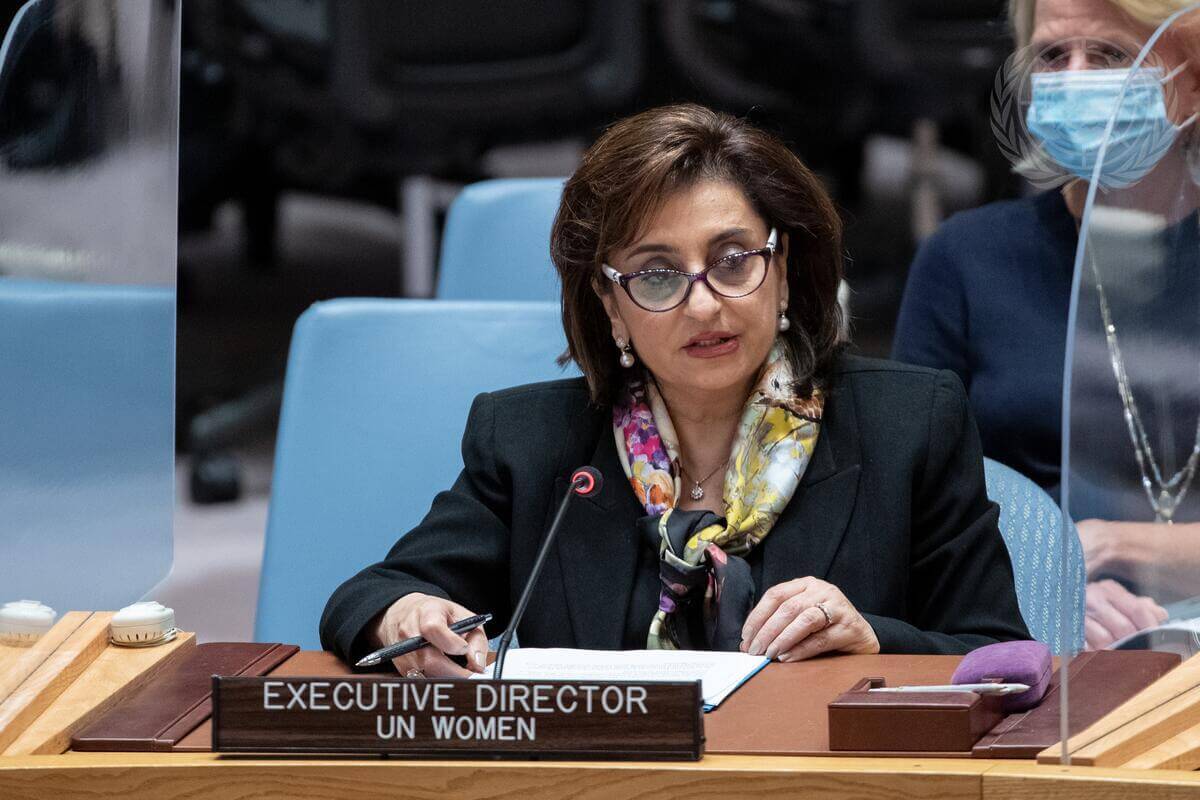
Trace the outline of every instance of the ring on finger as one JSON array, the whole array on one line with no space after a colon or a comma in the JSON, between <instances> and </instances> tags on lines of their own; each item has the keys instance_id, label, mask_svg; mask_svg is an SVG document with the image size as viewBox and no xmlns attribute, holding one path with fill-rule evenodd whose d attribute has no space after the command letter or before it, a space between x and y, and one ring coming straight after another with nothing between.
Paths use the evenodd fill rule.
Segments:
<instances>
[{"instance_id":1,"label":"ring on finger","mask_svg":"<svg viewBox=\"0 0 1200 800\"><path fill-rule=\"evenodd\" d=\"M824 616L825 620L825 627L828 627L833 624L833 620L829 612L823 602L819 602L814 605L814 607L820 610Z\"/></svg>"},{"instance_id":2,"label":"ring on finger","mask_svg":"<svg viewBox=\"0 0 1200 800\"><path fill-rule=\"evenodd\" d=\"M406 670L404 677L412 679L421 679L426 678L425 673L419 668L413 667Z\"/></svg>"}]
</instances>

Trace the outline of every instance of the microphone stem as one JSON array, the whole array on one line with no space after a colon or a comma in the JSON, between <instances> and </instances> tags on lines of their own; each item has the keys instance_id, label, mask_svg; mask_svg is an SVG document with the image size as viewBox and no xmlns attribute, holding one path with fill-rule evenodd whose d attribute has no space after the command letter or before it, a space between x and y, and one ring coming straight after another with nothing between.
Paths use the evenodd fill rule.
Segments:
<instances>
[{"instance_id":1,"label":"microphone stem","mask_svg":"<svg viewBox=\"0 0 1200 800\"><path fill-rule=\"evenodd\" d=\"M574 480L568 487L567 493L561 502L545 539L539 552L513 615L501 638L493 668L493 680L501 680L506 655L517 627L525 611L547 556L569 504L576 495L576 486Z\"/></svg>"}]
</instances>

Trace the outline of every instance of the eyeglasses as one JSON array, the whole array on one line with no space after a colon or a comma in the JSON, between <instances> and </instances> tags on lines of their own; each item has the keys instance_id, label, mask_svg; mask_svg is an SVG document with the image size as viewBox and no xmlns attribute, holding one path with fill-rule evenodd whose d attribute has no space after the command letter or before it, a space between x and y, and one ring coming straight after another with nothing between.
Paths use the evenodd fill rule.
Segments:
<instances>
[{"instance_id":1,"label":"eyeglasses","mask_svg":"<svg viewBox=\"0 0 1200 800\"><path fill-rule=\"evenodd\" d=\"M730 254L717 259L700 272L693 273L667 268L653 268L627 274L621 273L607 264L602 265L602 272L608 279L622 287L634 303L644 310L655 312L668 311L686 302L695 283L702 280L715 294L728 298L744 297L754 292L763 284L772 258L777 248L777 231L773 227L764 248Z\"/></svg>"}]
</instances>

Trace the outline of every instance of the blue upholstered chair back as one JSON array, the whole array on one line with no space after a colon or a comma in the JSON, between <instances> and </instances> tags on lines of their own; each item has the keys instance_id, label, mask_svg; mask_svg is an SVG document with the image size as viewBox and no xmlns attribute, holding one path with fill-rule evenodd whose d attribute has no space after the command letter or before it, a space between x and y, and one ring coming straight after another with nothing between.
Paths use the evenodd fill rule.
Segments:
<instances>
[{"instance_id":1,"label":"blue upholstered chair back","mask_svg":"<svg viewBox=\"0 0 1200 800\"><path fill-rule=\"evenodd\" d=\"M0 278L0 593L5 599L36 598L62 612L73 609L115 609L139 599L167 574L172 564L172 516L174 504L174 467L175 293L172 287L112 285Z\"/></svg>"},{"instance_id":2,"label":"blue upholstered chair back","mask_svg":"<svg viewBox=\"0 0 1200 800\"><path fill-rule=\"evenodd\" d=\"M1064 548L1062 541L1062 511L1053 499L1030 479L1004 465L985 458L985 476L989 497L1000 506L999 526L1011 557L1020 609L1031 635L1058 651L1063 624L1069 626L1070 639L1075 649L1082 647L1084 636L1085 569L1081 545L1073 522ZM1064 621L1062 612L1065 592L1070 617Z\"/></svg>"},{"instance_id":3,"label":"blue upholstered chair back","mask_svg":"<svg viewBox=\"0 0 1200 800\"><path fill-rule=\"evenodd\" d=\"M557 368L554 359L566 348L559 309L556 303L389 300L339 300L315 304L297 321L288 362L255 630L255 640L296 643L306 648L320 648L316 627L326 601L336 586L367 565L381 559L393 543L423 517L436 493L450 486L461 469L460 441L470 404L479 392L579 374Z\"/></svg>"},{"instance_id":4,"label":"blue upholstered chair back","mask_svg":"<svg viewBox=\"0 0 1200 800\"><path fill-rule=\"evenodd\" d=\"M462 300L540 300L558 302L560 298L559 281L549 255L550 230L561 197L564 180L559 178L489 180L469 185L458 196L450 207L443 235L436 295L439 299Z\"/></svg>"}]
</instances>

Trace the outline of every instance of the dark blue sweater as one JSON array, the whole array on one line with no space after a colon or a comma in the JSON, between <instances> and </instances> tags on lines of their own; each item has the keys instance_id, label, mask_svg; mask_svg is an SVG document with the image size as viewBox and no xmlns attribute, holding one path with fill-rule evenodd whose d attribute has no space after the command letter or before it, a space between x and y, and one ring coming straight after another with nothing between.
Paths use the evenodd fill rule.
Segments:
<instances>
[{"instance_id":1,"label":"dark blue sweater","mask_svg":"<svg viewBox=\"0 0 1200 800\"><path fill-rule=\"evenodd\" d=\"M921 246L911 270L898 321L892 356L897 360L956 371L966 386L982 439L984 454L1021 472L1056 495L1060 478L1063 371L1072 271L1077 239L1076 225L1057 189L1031 197L995 203L952 216Z\"/></svg>"}]
</instances>

